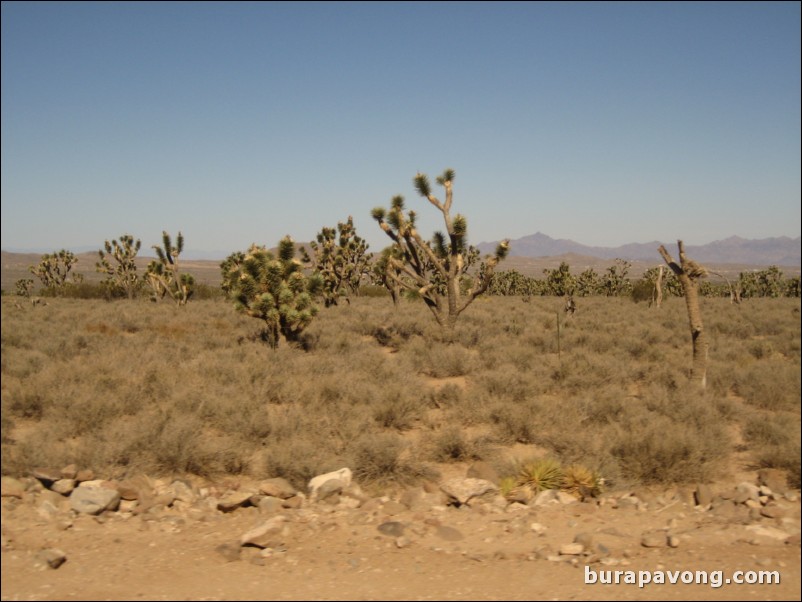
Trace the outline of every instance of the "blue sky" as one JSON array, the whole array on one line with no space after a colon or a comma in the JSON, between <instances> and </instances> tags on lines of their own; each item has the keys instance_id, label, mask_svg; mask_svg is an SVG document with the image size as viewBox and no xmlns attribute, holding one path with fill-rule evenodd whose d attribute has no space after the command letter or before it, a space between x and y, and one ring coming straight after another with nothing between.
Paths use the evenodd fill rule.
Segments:
<instances>
[{"instance_id":1,"label":"blue sky","mask_svg":"<svg viewBox=\"0 0 802 602\"><path fill-rule=\"evenodd\" d=\"M273 246L286 233L303 242L352 214L358 231L376 252L390 242L370 217L370 211L400 193L417 212L424 236L442 228L440 216L412 187L417 170L434 177L447 168L455 168L454 211L466 215L472 244L538 233L600 247L656 240L701 245L733 235L751 238L800 235L800 2L727 3L290 2L2 3L2 249L100 248L104 241L130 232L147 247L159 243L162 230L184 233L187 249L221 258L254 242Z\"/></svg>"}]
</instances>

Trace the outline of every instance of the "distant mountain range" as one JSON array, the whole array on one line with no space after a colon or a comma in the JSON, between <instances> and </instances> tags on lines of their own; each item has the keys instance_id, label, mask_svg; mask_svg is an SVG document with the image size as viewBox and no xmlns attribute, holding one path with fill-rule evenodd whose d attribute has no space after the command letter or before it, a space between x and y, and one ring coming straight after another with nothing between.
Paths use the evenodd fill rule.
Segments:
<instances>
[{"instance_id":1,"label":"distant mountain range","mask_svg":"<svg viewBox=\"0 0 802 602\"><path fill-rule=\"evenodd\" d=\"M760 239L747 239L733 236L728 238L703 245L686 245L685 249L688 256L695 261L722 264L776 265L780 266L799 267L802 263L802 238L783 237ZM609 259L621 258L626 260L647 261L662 261L657 250L662 243L677 260L677 242L663 243L657 241L645 243L632 243L616 247L604 247L588 246L566 239L554 239L542 233L538 232L534 234L510 241L510 256L528 257L533 258L572 254ZM478 249L483 253L493 253L499 241L497 241L477 244Z\"/></svg>"}]
</instances>

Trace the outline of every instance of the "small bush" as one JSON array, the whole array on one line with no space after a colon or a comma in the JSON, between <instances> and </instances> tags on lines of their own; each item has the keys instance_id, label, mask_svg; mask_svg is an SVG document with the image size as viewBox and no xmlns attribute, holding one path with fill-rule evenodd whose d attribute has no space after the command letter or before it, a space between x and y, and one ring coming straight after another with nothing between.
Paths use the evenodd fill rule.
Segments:
<instances>
[{"instance_id":1,"label":"small bush","mask_svg":"<svg viewBox=\"0 0 802 602\"><path fill-rule=\"evenodd\" d=\"M392 484L406 485L413 482L415 478L424 473L423 469L414 467L408 460L403 457L406 450L404 443L398 436L390 433L366 434L356 440L352 449L354 476L357 480L379 485Z\"/></svg>"}]
</instances>

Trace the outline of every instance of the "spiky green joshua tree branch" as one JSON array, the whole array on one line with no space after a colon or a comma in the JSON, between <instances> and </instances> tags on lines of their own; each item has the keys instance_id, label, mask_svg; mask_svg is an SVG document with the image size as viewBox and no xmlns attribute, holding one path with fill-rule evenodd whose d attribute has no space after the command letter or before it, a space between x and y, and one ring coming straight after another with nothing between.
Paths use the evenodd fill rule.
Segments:
<instances>
[{"instance_id":1,"label":"spiky green joshua tree branch","mask_svg":"<svg viewBox=\"0 0 802 602\"><path fill-rule=\"evenodd\" d=\"M172 244L171 237L167 232L163 230L163 248L155 245L151 247L156 251L157 259L150 262L147 268L147 280L152 289L152 300L156 301L167 295L179 306L185 305L192 295L195 282L194 277L188 274L180 273L178 259L183 250L184 240L182 233L178 233L175 248Z\"/></svg>"},{"instance_id":2,"label":"spiky green joshua tree branch","mask_svg":"<svg viewBox=\"0 0 802 602\"><path fill-rule=\"evenodd\" d=\"M252 245L247 253L237 252L230 255L221 265L222 287L227 296L234 301L236 310L263 321L267 324L262 336L273 348L277 347L282 338L288 342L296 341L318 312L318 308L314 303L314 296L322 292L323 278L318 273L308 277L304 274L301 262L295 259L295 242L287 235L278 244L278 257L262 246Z\"/></svg>"},{"instance_id":3,"label":"spiky green joshua tree branch","mask_svg":"<svg viewBox=\"0 0 802 602\"><path fill-rule=\"evenodd\" d=\"M67 283L68 276L73 267L78 262L78 258L71 252L63 249L52 254L44 254L40 263L36 266L29 266L29 271L35 276L39 278L45 288L52 288L56 294L63 294ZM82 281L82 276L73 272L73 279L76 283Z\"/></svg>"},{"instance_id":4,"label":"spiky green joshua tree branch","mask_svg":"<svg viewBox=\"0 0 802 602\"><path fill-rule=\"evenodd\" d=\"M353 218L349 216L347 222L339 222L336 229L325 227L318 233L316 240L308 243L314 253L310 254L302 248L302 260L323 278L323 294L325 306L337 305L339 298L343 296L350 303L348 295L357 293L362 280L370 271L370 261L372 254L367 253L368 245L356 232L353 222Z\"/></svg>"},{"instance_id":5,"label":"spiky green joshua tree branch","mask_svg":"<svg viewBox=\"0 0 802 602\"><path fill-rule=\"evenodd\" d=\"M435 232L431 241L424 240L415 228L416 213L411 210L404 214L404 199L401 195L393 197L389 211L379 206L372 211L372 216L397 247L397 253L388 257L388 263L400 272L400 276L390 270L387 275L401 287L418 293L432 312L437 322L448 333L453 333L459 315L479 296L487 290L497 265L508 254L509 240L504 240L499 244L494 255L486 257L474 279L467 277L468 268L479 258L476 249L467 245L467 219L459 214L452 216L454 170L448 169L435 181L445 189L445 201L441 202L433 193L427 176L418 172L413 181L417 192L441 212L447 233Z\"/></svg>"},{"instance_id":6,"label":"spiky green joshua tree branch","mask_svg":"<svg viewBox=\"0 0 802 602\"><path fill-rule=\"evenodd\" d=\"M141 286L142 282L137 273L135 258L141 247L141 241L128 234L123 234L119 240L105 241L104 248L98 251L99 260L96 264L96 271L107 275L106 285L113 289L121 291L126 295L128 299L132 299L137 291ZM114 261L113 266L110 258Z\"/></svg>"}]
</instances>

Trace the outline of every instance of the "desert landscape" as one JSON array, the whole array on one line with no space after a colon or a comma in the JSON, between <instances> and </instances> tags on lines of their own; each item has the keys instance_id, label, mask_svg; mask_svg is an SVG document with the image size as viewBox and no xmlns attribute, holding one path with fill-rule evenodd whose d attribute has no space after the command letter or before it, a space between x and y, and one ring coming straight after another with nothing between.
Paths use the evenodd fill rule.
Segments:
<instances>
[{"instance_id":1,"label":"desert landscape","mask_svg":"<svg viewBox=\"0 0 802 602\"><path fill-rule=\"evenodd\" d=\"M387 297L354 297L350 303L324 309L308 327L304 347L284 344L273 350L255 335L256 323L223 300L193 301L182 307L166 302L48 298L36 305L7 295L2 298L3 600L204 599L799 599L800 320L798 299L750 299L737 306L724 298L701 299L711 343L708 387L701 391L690 379L691 347L683 298L670 298L659 308L625 298L580 298L575 315L565 318L562 298L481 297L462 317L454 340L447 340L421 302L403 301L396 309ZM332 481L327 496L313 499L307 483L315 476L346 467L351 471L350 482ZM79 508L76 492L111 492L111 504ZM672 571L696 583L626 584ZM725 584L737 572L780 583ZM620 584L587 583L593 576L614 579L619 570Z\"/></svg>"}]
</instances>

